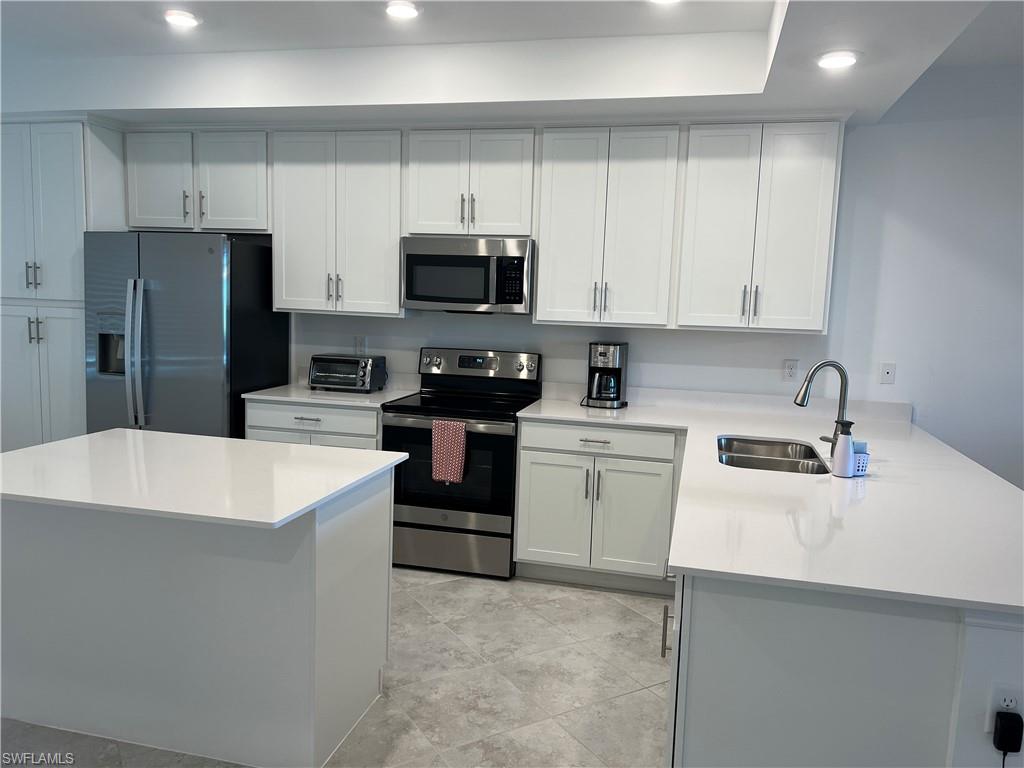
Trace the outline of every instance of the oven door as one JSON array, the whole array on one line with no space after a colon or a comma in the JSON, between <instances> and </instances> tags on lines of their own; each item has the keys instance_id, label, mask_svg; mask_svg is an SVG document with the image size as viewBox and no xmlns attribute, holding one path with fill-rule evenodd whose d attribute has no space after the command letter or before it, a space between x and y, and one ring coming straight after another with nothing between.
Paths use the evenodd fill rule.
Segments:
<instances>
[{"instance_id":1,"label":"oven door","mask_svg":"<svg viewBox=\"0 0 1024 768\"><path fill-rule=\"evenodd\" d=\"M432 418L384 413L382 446L384 450L409 453L409 459L395 468L395 522L439 526L511 535L514 508L516 424L508 422L467 421L466 448L463 482L448 484L432 480Z\"/></svg>"}]
</instances>

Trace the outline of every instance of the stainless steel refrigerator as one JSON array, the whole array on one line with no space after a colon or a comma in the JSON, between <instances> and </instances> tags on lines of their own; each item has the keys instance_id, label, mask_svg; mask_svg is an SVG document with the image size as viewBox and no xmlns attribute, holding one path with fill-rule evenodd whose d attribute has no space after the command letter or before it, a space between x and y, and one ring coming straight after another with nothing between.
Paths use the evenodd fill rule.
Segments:
<instances>
[{"instance_id":1,"label":"stainless steel refrigerator","mask_svg":"<svg viewBox=\"0 0 1024 768\"><path fill-rule=\"evenodd\" d=\"M242 393L289 382L289 315L272 311L272 261L269 236L154 232L85 232L85 252L87 430L91 432L120 427L244 438L244 407Z\"/></svg>"}]
</instances>

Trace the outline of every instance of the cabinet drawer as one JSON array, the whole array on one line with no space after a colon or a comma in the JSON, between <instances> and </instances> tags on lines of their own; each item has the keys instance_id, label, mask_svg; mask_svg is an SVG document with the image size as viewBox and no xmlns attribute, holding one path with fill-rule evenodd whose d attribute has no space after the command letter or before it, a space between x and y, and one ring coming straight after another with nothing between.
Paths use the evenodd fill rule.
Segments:
<instances>
[{"instance_id":1,"label":"cabinet drawer","mask_svg":"<svg viewBox=\"0 0 1024 768\"><path fill-rule=\"evenodd\" d=\"M301 444L309 444L310 440L310 436L304 432L282 431L269 430L246 428L246 440L257 440Z\"/></svg>"},{"instance_id":2,"label":"cabinet drawer","mask_svg":"<svg viewBox=\"0 0 1024 768\"><path fill-rule=\"evenodd\" d=\"M675 435L671 433L619 428L591 427L587 425L525 422L521 425L521 447L526 448L535 448L568 451L583 453L634 456L671 461L674 457Z\"/></svg>"},{"instance_id":3,"label":"cabinet drawer","mask_svg":"<svg viewBox=\"0 0 1024 768\"><path fill-rule=\"evenodd\" d=\"M246 413L246 427L266 427L282 429L300 429L315 432L331 432L371 436L375 439L377 431L377 413L373 410L296 405L275 403L248 402Z\"/></svg>"},{"instance_id":4,"label":"cabinet drawer","mask_svg":"<svg viewBox=\"0 0 1024 768\"><path fill-rule=\"evenodd\" d=\"M362 449L371 450L376 450L377 444L376 437L356 437L344 435L320 434L312 434L310 437L310 444L316 445Z\"/></svg>"}]
</instances>

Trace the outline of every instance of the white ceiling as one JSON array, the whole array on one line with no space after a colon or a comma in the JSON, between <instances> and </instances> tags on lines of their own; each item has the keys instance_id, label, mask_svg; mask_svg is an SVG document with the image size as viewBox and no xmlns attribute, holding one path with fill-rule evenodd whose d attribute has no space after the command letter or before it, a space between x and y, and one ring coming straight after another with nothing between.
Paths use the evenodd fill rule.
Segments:
<instances>
[{"instance_id":1,"label":"white ceiling","mask_svg":"<svg viewBox=\"0 0 1024 768\"><path fill-rule=\"evenodd\" d=\"M41 57L76 57L283 50L644 35L765 31L774 5L770 0L742 1L689 0L675 5L657 5L649 2L481 1L417 0L422 14L412 22L395 21L384 13L385 0L373 2L17 2L5 0L0 4L2 43L6 55ZM171 7L190 10L204 21L197 29L174 33L162 18L163 11Z\"/></svg>"},{"instance_id":2,"label":"white ceiling","mask_svg":"<svg viewBox=\"0 0 1024 768\"><path fill-rule=\"evenodd\" d=\"M1017 64L1024 62L1024 4L1018 0L991 2L941 56L936 62L936 66L975 66Z\"/></svg>"}]
</instances>

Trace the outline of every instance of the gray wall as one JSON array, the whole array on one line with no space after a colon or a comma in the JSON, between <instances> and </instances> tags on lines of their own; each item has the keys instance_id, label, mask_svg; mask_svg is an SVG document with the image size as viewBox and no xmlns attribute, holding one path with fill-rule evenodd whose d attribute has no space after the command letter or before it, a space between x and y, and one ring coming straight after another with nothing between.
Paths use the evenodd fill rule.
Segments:
<instances>
[{"instance_id":1,"label":"gray wall","mask_svg":"<svg viewBox=\"0 0 1024 768\"><path fill-rule=\"evenodd\" d=\"M798 358L801 375L818 358L834 356L850 367L853 398L913 402L916 423L1019 486L1024 486L1024 423L1022 225L1022 82L1020 65L997 67L932 67L878 124L848 129L844 148L829 336L639 329L608 329L534 325L524 318L411 313L406 320L295 315L296 361L302 366L312 351L351 350L354 335L367 335L369 350L389 355L389 367L398 372L414 372L418 347L431 344L531 350L545 354L545 379L583 382L586 342L600 338L631 342L631 385L774 394L795 393L796 383L781 380L782 359ZM896 384L878 384L879 364L896 363Z\"/></svg>"}]
</instances>

